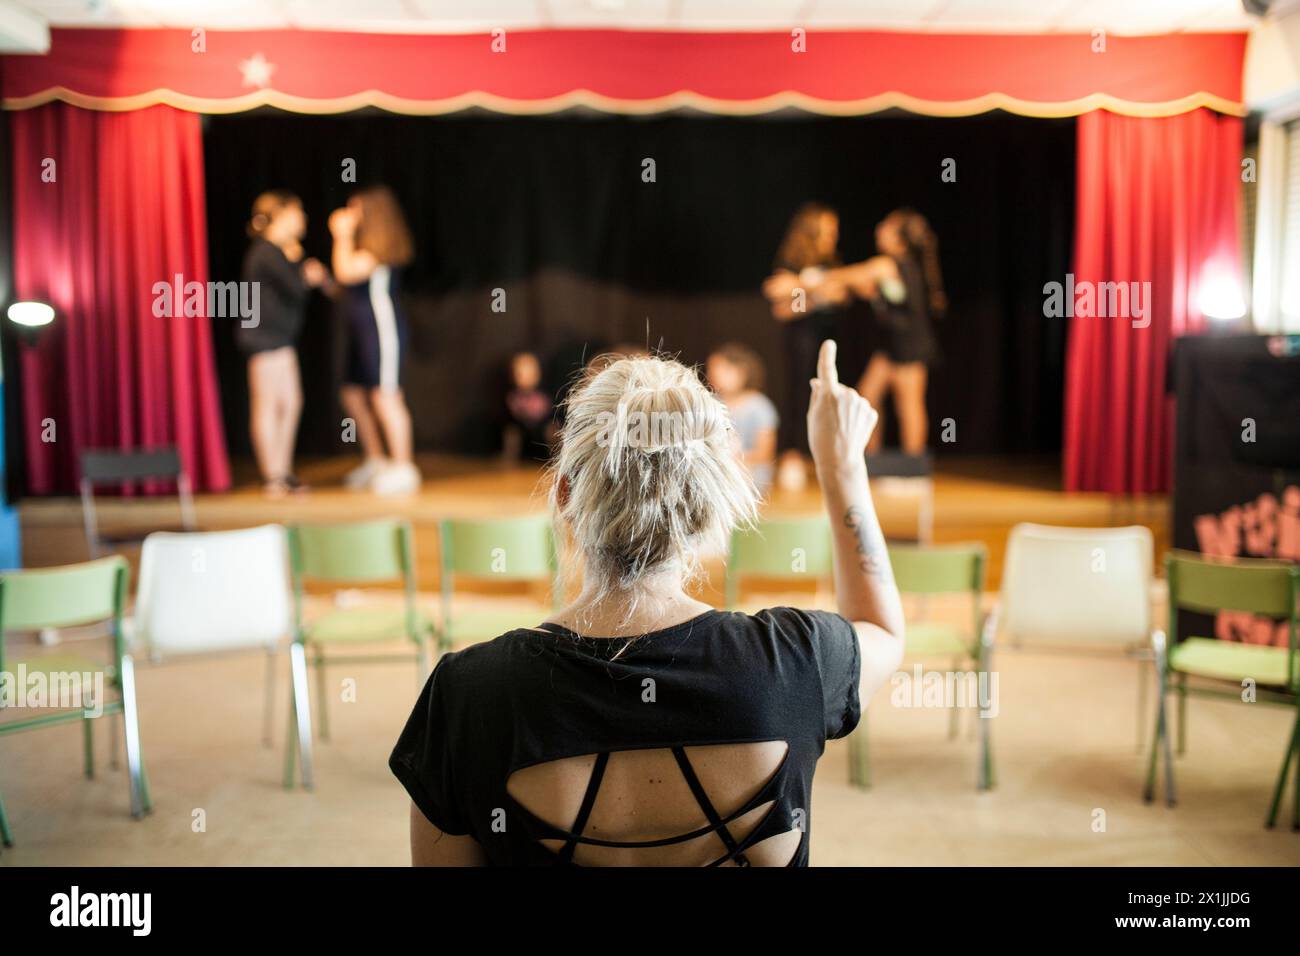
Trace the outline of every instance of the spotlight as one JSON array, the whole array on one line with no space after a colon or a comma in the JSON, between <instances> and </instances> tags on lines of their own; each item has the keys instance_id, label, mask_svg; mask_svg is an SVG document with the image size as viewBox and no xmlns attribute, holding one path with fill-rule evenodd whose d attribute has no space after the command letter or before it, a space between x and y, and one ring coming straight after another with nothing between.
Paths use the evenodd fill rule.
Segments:
<instances>
[{"instance_id":1,"label":"spotlight","mask_svg":"<svg viewBox=\"0 0 1300 956\"><path fill-rule=\"evenodd\" d=\"M1242 319L1246 314L1246 306L1240 285L1231 275L1222 272L1206 277L1203 281L1199 296L1199 309L1205 316L1216 322L1230 322Z\"/></svg>"},{"instance_id":2,"label":"spotlight","mask_svg":"<svg viewBox=\"0 0 1300 956\"><path fill-rule=\"evenodd\" d=\"M8 307L7 313L8 319L18 325L30 328L38 328L48 325L54 320L55 310L48 304L36 301L24 301L14 303Z\"/></svg>"}]
</instances>

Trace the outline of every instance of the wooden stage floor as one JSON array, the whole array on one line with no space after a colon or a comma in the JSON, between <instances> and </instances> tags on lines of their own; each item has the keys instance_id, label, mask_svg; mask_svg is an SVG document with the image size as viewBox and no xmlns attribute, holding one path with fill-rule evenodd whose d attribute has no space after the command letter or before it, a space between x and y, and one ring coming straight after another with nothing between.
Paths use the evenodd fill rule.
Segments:
<instances>
[{"instance_id":1,"label":"wooden stage floor","mask_svg":"<svg viewBox=\"0 0 1300 956\"><path fill-rule=\"evenodd\" d=\"M418 494L393 499L345 490L340 480L357 459L342 457L303 462L300 475L313 487L311 493L277 500L265 498L247 463L238 466L236 487L229 493L197 496L197 521L204 530L243 527L270 522L343 520L397 515L409 519L415 528L421 590L437 588L437 522L444 517L473 517L545 512L544 472L537 466L504 467L490 460L425 455L420 462L425 481ZM1003 552L1010 528L1022 521L1075 526L1142 524L1153 530L1157 559L1168 543L1168 502L1164 496L1116 499L1099 494L1068 494L1060 491L1059 464L1051 459L1000 459L970 458L941 462L934 479L935 542L983 542L990 554L989 589L999 586ZM75 498L29 499L20 504L24 564L31 567L85 560L87 554L80 504ZM179 519L174 499L146 500L99 498L100 524L106 529L128 526L144 528L175 525ZM876 487L876 502L888 536L914 537L919 503L914 496L893 494L886 484ZM813 482L799 494L776 492L766 510L771 515L806 514L821 509L821 496ZM721 580L710 568L704 597L720 597Z\"/></svg>"}]
</instances>

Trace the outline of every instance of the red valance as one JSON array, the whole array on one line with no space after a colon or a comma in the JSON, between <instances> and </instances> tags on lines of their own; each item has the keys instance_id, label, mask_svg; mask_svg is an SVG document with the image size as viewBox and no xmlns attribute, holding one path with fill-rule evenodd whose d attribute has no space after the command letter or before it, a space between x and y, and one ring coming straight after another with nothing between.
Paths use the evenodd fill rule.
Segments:
<instances>
[{"instance_id":1,"label":"red valance","mask_svg":"<svg viewBox=\"0 0 1300 956\"><path fill-rule=\"evenodd\" d=\"M4 108L23 109L56 100L99 110L131 110L159 104L208 113L236 112L267 105L304 113L334 113L371 106L406 114L439 114L476 106L509 113L543 113L579 105L623 113L649 113L679 107L748 115L792 106L822 114L857 115L893 108L937 116L969 115L997 108L1032 116L1071 116L1099 108L1134 116L1167 116L1203 107L1240 116L1244 33L1107 36L1103 53L1089 34L963 35L810 31L802 53L790 33L623 32L606 30L512 31L499 38L488 35L411 35L297 31L207 31L200 53L192 31L167 29L55 29L49 54L5 56L2 85Z\"/></svg>"}]
</instances>

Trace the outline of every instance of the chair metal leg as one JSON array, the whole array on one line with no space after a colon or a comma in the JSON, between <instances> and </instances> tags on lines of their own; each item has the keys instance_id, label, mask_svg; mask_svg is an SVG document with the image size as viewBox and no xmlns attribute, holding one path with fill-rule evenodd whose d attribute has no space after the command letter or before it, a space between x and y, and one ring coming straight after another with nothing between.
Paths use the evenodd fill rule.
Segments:
<instances>
[{"instance_id":1,"label":"chair metal leg","mask_svg":"<svg viewBox=\"0 0 1300 956\"><path fill-rule=\"evenodd\" d=\"M1292 796L1293 804L1293 813L1292 828L1293 832L1300 832L1300 703L1297 703L1297 731L1292 733L1295 740L1293 751L1295 770L1295 778Z\"/></svg>"},{"instance_id":2,"label":"chair metal leg","mask_svg":"<svg viewBox=\"0 0 1300 956\"><path fill-rule=\"evenodd\" d=\"M0 842L6 847L13 847L13 842L12 833L2 797L0 797Z\"/></svg>"},{"instance_id":3,"label":"chair metal leg","mask_svg":"<svg viewBox=\"0 0 1300 956\"><path fill-rule=\"evenodd\" d=\"M273 747L272 717L273 713L275 692L274 688L275 680L275 667L277 650L273 647L268 647L267 651L264 684L263 733L262 737L263 745L268 748Z\"/></svg>"},{"instance_id":4,"label":"chair metal leg","mask_svg":"<svg viewBox=\"0 0 1300 956\"><path fill-rule=\"evenodd\" d=\"M144 777L143 763L140 740L133 660L129 654L122 657L121 684L124 738L131 798L131 810L133 817L139 819L152 809Z\"/></svg>"},{"instance_id":5,"label":"chair metal leg","mask_svg":"<svg viewBox=\"0 0 1300 956\"><path fill-rule=\"evenodd\" d=\"M1158 755L1162 746L1163 724L1162 714L1158 712L1154 726L1146 777L1143 789L1143 801L1149 803L1154 800L1155 785ZM1160 709L1163 710L1163 694Z\"/></svg>"},{"instance_id":6,"label":"chair metal leg","mask_svg":"<svg viewBox=\"0 0 1300 956\"><path fill-rule=\"evenodd\" d=\"M1178 756L1183 756L1186 751L1187 721L1187 679L1186 674L1179 674L1178 691L1179 695L1178 706L1177 750Z\"/></svg>"},{"instance_id":7,"label":"chair metal leg","mask_svg":"<svg viewBox=\"0 0 1300 956\"><path fill-rule=\"evenodd\" d=\"M850 750L850 783L859 788L868 790L871 786L871 779L867 722L867 715L865 711L861 714L858 726L849 737L848 742Z\"/></svg>"},{"instance_id":8,"label":"chair metal leg","mask_svg":"<svg viewBox=\"0 0 1300 956\"><path fill-rule=\"evenodd\" d=\"M417 665L418 669L417 678L417 693L422 690L430 672L430 665L428 647L426 641L421 641L418 646L417 655Z\"/></svg>"},{"instance_id":9,"label":"chair metal leg","mask_svg":"<svg viewBox=\"0 0 1300 956\"><path fill-rule=\"evenodd\" d=\"M1300 704L1298 704L1296 719L1275 789L1266 823L1266 828L1272 828L1275 824L1288 777L1293 761L1297 763L1297 770L1300 774L1300 758L1297 754L1300 743ZM1293 822L1293 827L1300 823L1300 816L1296 816ZM1296 800L1300 802L1300 786L1297 786L1297 793ZM1292 815L1300 813L1300 807L1295 807Z\"/></svg>"},{"instance_id":10,"label":"chair metal leg","mask_svg":"<svg viewBox=\"0 0 1300 956\"><path fill-rule=\"evenodd\" d=\"M985 703L983 699L977 702L979 709L975 720L978 725L981 745L980 765L976 789L983 791L991 790L995 784L995 777L991 747L991 718L985 716ZM979 673L991 675L992 645L997 626L995 613L986 618L984 629L980 636ZM991 678L986 678L987 686L992 687Z\"/></svg>"},{"instance_id":11,"label":"chair metal leg","mask_svg":"<svg viewBox=\"0 0 1300 956\"><path fill-rule=\"evenodd\" d=\"M318 699L317 703L319 726L319 736L322 741L329 741L328 716L328 692L325 667L325 657L318 652L312 661L316 669L318 692Z\"/></svg>"},{"instance_id":12,"label":"chair metal leg","mask_svg":"<svg viewBox=\"0 0 1300 956\"><path fill-rule=\"evenodd\" d=\"M314 778L312 752L312 731L306 655L302 644L295 642L290 647L290 662L292 681L290 735L286 742L287 755L285 787L292 788L293 780L293 757L295 749L301 760L301 781L305 790L314 789Z\"/></svg>"},{"instance_id":13,"label":"chair metal leg","mask_svg":"<svg viewBox=\"0 0 1300 956\"><path fill-rule=\"evenodd\" d=\"M93 718L83 716L81 721L83 728L84 772L87 779L93 780L95 775L94 758L94 749Z\"/></svg>"},{"instance_id":14,"label":"chair metal leg","mask_svg":"<svg viewBox=\"0 0 1300 956\"><path fill-rule=\"evenodd\" d=\"M118 754L118 739L117 735L121 730L122 726L121 715L108 715L109 727L108 733L109 747L109 765L112 770L117 770L120 766ZM116 716L119 727L115 728L112 727L112 722Z\"/></svg>"},{"instance_id":15,"label":"chair metal leg","mask_svg":"<svg viewBox=\"0 0 1300 956\"><path fill-rule=\"evenodd\" d=\"M950 709L949 731L948 736L949 740L953 740L957 738L959 734L959 712L960 708L954 704ZM955 674L961 666L961 659L955 659L951 665L951 669Z\"/></svg>"},{"instance_id":16,"label":"chair metal leg","mask_svg":"<svg viewBox=\"0 0 1300 956\"><path fill-rule=\"evenodd\" d=\"M1150 660L1145 656L1138 658L1138 685L1136 734L1135 751L1140 754L1144 743L1145 733L1145 719L1148 706L1150 671Z\"/></svg>"},{"instance_id":17,"label":"chair metal leg","mask_svg":"<svg viewBox=\"0 0 1300 956\"><path fill-rule=\"evenodd\" d=\"M297 731L296 706L292 686L291 691L288 712L288 724L286 736L286 746L283 785L286 790L292 790L294 785L295 761L297 750Z\"/></svg>"},{"instance_id":18,"label":"chair metal leg","mask_svg":"<svg viewBox=\"0 0 1300 956\"><path fill-rule=\"evenodd\" d=\"M1171 737L1166 726L1162 734L1165 766L1166 805L1172 809L1176 804L1176 792L1174 778L1174 763ZM1162 704L1160 716L1161 721L1164 722L1164 710L1163 703L1165 695L1162 691L1161 696ZM1186 696L1185 690L1181 697L1185 718L1185 706ZM1180 730L1185 724L1185 719L1180 725Z\"/></svg>"}]
</instances>

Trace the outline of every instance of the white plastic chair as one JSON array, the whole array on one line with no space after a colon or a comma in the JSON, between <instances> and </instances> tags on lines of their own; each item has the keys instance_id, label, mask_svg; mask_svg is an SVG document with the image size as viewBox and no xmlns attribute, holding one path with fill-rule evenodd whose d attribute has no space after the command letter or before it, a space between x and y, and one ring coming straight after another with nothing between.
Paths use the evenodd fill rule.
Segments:
<instances>
[{"instance_id":1,"label":"white plastic chair","mask_svg":"<svg viewBox=\"0 0 1300 956\"><path fill-rule=\"evenodd\" d=\"M1000 598L983 638L989 653L995 640L1005 639L1013 647L1027 647L1084 653L1115 651L1135 658L1138 663L1138 749L1142 746L1152 635L1151 593L1153 542L1150 530L1142 526L1095 528L1058 527L1023 523L1012 528L1005 555ZM989 768L988 758L981 765Z\"/></svg>"},{"instance_id":2,"label":"white plastic chair","mask_svg":"<svg viewBox=\"0 0 1300 956\"><path fill-rule=\"evenodd\" d=\"M289 645L292 680L291 720L286 765L291 766L295 732L302 763L302 786L313 788L310 713L305 656L301 644L292 640L294 632L293 599L286 532L279 524L229 531L189 533L156 532L147 536L143 544L135 616L135 635L153 658L258 649L265 651L267 663L263 737L269 740L273 701L275 656L283 645ZM287 770L285 784L292 786L291 772Z\"/></svg>"}]
</instances>

